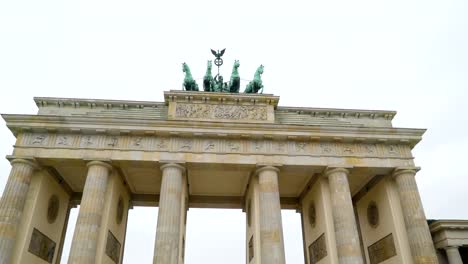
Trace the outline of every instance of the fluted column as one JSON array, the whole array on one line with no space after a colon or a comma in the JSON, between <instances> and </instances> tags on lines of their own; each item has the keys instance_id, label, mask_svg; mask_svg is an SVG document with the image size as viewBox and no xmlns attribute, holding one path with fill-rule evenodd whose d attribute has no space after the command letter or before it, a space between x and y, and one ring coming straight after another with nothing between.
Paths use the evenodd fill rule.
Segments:
<instances>
[{"instance_id":1,"label":"fluted column","mask_svg":"<svg viewBox=\"0 0 468 264\"><path fill-rule=\"evenodd\" d=\"M260 237L261 259L262 264L285 264L285 256L283 236L279 190L278 179L278 175L279 169L271 166L265 166L258 169L257 171L259 182L259 190L258 194L259 198Z\"/></svg>"},{"instance_id":2,"label":"fluted column","mask_svg":"<svg viewBox=\"0 0 468 264\"><path fill-rule=\"evenodd\" d=\"M178 164L172 163L161 166L162 174L162 180L160 194L158 218L153 263L156 264L177 264L179 259L179 246L181 231L181 221L183 221L182 217L181 208L184 194L183 191L183 177L184 167Z\"/></svg>"},{"instance_id":3,"label":"fluted column","mask_svg":"<svg viewBox=\"0 0 468 264\"><path fill-rule=\"evenodd\" d=\"M15 245L18 227L25 203L29 187L34 170L38 168L34 162L23 159L14 159L10 162L12 166L9 177L0 202L0 263L10 263L13 251Z\"/></svg>"},{"instance_id":4,"label":"fluted column","mask_svg":"<svg viewBox=\"0 0 468 264\"><path fill-rule=\"evenodd\" d=\"M415 264L438 263L437 257L434 247L432 238L430 233L420 197L415 179L416 169L397 168L394 172L393 176L396 182L406 227L411 253Z\"/></svg>"},{"instance_id":5,"label":"fluted column","mask_svg":"<svg viewBox=\"0 0 468 264\"><path fill-rule=\"evenodd\" d=\"M449 264L463 264L463 263L459 250L460 249L456 246L448 246L450 247L446 247L445 249L447 256Z\"/></svg>"},{"instance_id":6,"label":"fluted column","mask_svg":"<svg viewBox=\"0 0 468 264\"><path fill-rule=\"evenodd\" d=\"M361 252L360 243L353 207L351 194L348 179L349 171L345 168L327 168L323 175L328 178L330 189L331 200L336 242L339 264L362 264L363 260Z\"/></svg>"},{"instance_id":7,"label":"fluted column","mask_svg":"<svg viewBox=\"0 0 468 264\"><path fill-rule=\"evenodd\" d=\"M99 236L107 186L110 172L112 168L109 164L99 161L92 161L87 164L88 168L88 171L84 188L77 221L71 247L68 263L72 264L76 263L91 264L95 263L97 251L98 236Z\"/></svg>"}]
</instances>

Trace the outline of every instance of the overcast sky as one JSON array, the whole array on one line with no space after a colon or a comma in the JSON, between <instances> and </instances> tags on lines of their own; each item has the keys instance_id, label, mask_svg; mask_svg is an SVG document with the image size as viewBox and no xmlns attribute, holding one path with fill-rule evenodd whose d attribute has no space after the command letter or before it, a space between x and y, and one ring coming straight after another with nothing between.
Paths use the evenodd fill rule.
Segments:
<instances>
[{"instance_id":1,"label":"overcast sky","mask_svg":"<svg viewBox=\"0 0 468 264\"><path fill-rule=\"evenodd\" d=\"M413 151L418 165L422 167L417 178L427 217L468 219L468 174L466 166L468 115L468 5L466 0L412 1L403 0L381 1L314 1L175 1L0 1L0 113L34 114L37 110L32 98L37 96L163 101L163 90L180 89L183 76L180 63L187 62L195 78L203 78L207 60L213 58L209 50L227 48L222 69L225 79L229 78L234 59L240 59L239 73L242 79L251 80L259 64L265 65L264 81L265 93L272 93L281 97L279 104L283 106L299 106L395 110L394 127L428 128L423 140ZM243 263L245 258L245 215L239 211L190 209L188 217L186 264L219 263L234 264ZM137 208L131 209L124 263L151 263L157 215L156 208ZM283 218L288 263L303 263L299 215L292 211L284 211ZM0 124L0 155L11 154L14 138L2 120ZM4 188L10 169L7 160L0 160L0 192ZM71 219L73 229L76 213L74 209ZM64 254L68 254L69 246L67 242Z\"/></svg>"}]
</instances>

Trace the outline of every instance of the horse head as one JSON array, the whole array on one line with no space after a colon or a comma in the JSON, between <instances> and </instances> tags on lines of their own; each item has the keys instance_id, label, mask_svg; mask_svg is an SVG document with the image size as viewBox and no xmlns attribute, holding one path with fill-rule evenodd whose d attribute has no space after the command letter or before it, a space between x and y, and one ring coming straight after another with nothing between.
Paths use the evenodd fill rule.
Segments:
<instances>
[{"instance_id":1,"label":"horse head","mask_svg":"<svg viewBox=\"0 0 468 264\"><path fill-rule=\"evenodd\" d=\"M262 65L260 65L257 70L258 73L263 74L264 70L264 66Z\"/></svg>"},{"instance_id":2,"label":"horse head","mask_svg":"<svg viewBox=\"0 0 468 264\"><path fill-rule=\"evenodd\" d=\"M212 69L212 62L213 61L209 60L207 62L207 69L210 70Z\"/></svg>"}]
</instances>

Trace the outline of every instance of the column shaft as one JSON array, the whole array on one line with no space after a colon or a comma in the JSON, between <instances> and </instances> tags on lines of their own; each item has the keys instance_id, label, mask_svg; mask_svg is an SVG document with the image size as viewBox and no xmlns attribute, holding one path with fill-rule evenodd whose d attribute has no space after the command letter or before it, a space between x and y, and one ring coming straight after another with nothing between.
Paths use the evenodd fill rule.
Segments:
<instances>
[{"instance_id":1,"label":"column shaft","mask_svg":"<svg viewBox=\"0 0 468 264\"><path fill-rule=\"evenodd\" d=\"M463 264L463 263L458 247L447 247L445 249L447 256L449 264Z\"/></svg>"},{"instance_id":2,"label":"column shaft","mask_svg":"<svg viewBox=\"0 0 468 264\"><path fill-rule=\"evenodd\" d=\"M279 190L278 181L278 169L270 166L260 168L257 172L259 179L259 206L260 228L261 260L261 264L285 264L285 257L283 236Z\"/></svg>"},{"instance_id":3,"label":"column shaft","mask_svg":"<svg viewBox=\"0 0 468 264\"><path fill-rule=\"evenodd\" d=\"M183 167L177 164L172 163L161 166L162 178L160 196L158 218L153 263L158 264L177 264L179 259L179 246L181 231L181 221L183 221L181 212L181 208L184 195L183 190Z\"/></svg>"},{"instance_id":4,"label":"column shaft","mask_svg":"<svg viewBox=\"0 0 468 264\"><path fill-rule=\"evenodd\" d=\"M418 190L415 178L416 170L404 169L396 169L393 175L396 181L407 232L413 260L415 264L438 263L438 262L432 239L424 212L421 199Z\"/></svg>"},{"instance_id":5,"label":"column shaft","mask_svg":"<svg viewBox=\"0 0 468 264\"><path fill-rule=\"evenodd\" d=\"M12 168L2 197L0 201L0 263L10 263L17 236L18 227L25 203L29 187L33 173L37 166L33 162L22 159L16 159L11 162Z\"/></svg>"},{"instance_id":6,"label":"column shaft","mask_svg":"<svg viewBox=\"0 0 468 264\"><path fill-rule=\"evenodd\" d=\"M363 260L361 252L360 243L353 207L350 189L349 188L348 177L349 171L344 168L332 168L325 171L325 176L328 177L330 189L335 234L339 263L342 264L362 264Z\"/></svg>"},{"instance_id":7,"label":"column shaft","mask_svg":"<svg viewBox=\"0 0 468 264\"><path fill-rule=\"evenodd\" d=\"M109 164L98 161L93 161L88 163L88 172L85 184L79 212L74 234L68 262L69 264L80 263L95 263L96 260L98 237L100 233L101 222L105 200L109 174L112 168Z\"/></svg>"}]
</instances>

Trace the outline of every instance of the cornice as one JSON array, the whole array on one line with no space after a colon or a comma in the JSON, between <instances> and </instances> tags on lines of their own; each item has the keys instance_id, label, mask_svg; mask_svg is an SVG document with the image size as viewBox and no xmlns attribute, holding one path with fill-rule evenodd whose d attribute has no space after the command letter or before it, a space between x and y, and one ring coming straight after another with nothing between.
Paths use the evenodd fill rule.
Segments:
<instances>
[{"instance_id":1,"label":"cornice","mask_svg":"<svg viewBox=\"0 0 468 264\"><path fill-rule=\"evenodd\" d=\"M306 114L314 116L336 116L344 118L348 117L359 118L369 118L374 119L379 118L383 118L387 120L392 120L396 114L396 111L378 110L350 109L319 108L299 107L277 106L279 101L279 96L275 96L270 94L252 94L246 95L242 94L214 93L198 92L196 93L184 91L170 91L164 93L165 102L121 100L99 99L41 97L34 97L34 101L39 108L50 106L79 108L80 107L97 108L101 107L106 109L115 107L125 109L131 108L158 107L166 105L171 101L175 101L184 102L188 101L217 102L215 101L230 102L254 102L274 105L278 111L282 111L301 114Z\"/></svg>"},{"instance_id":2,"label":"cornice","mask_svg":"<svg viewBox=\"0 0 468 264\"><path fill-rule=\"evenodd\" d=\"M75 108L82 107L87 107L92 108L101 107L105 108L118 107L125 109L130 108L157 107L166 104L163 102L139 101L120 100L98 99L67 98L41 97L34 97L34 101L39 108L43 107L52 106L62 107L66 106L70 106Z\"/></svg>"},{"instance_id":3,"label":"cornice","mask_svg":"<svg viewBox=\"0 0 468 264\"><path fill-rule=\"evenodd\" d=\"M8 128L16 135L22 131L29 132L59 132L83 133L137 134L164 134L180 136L200 135L262 138L285 138L301 140L330 141L343 142L354 141L386 143L401 143L413 146L417 144L426 130L419 129L377 127L312 126L289 125L283 124L262 124L186 121L155 120L145 119L112 118L98 117L54 116L2 114Z\"/></svg>"},{"instance_id":4,"label":"cornice","mask_svg":"<svg viewBox=\"0 0 468 264\"><path fill-rule=\"evenodd\" d=\"M437 220L433 222L429 225L429 226L431 233L434 233L443 230L455 229L458 230L468 230L468 220Z\"/></svg>"},{"instance_id":5,"label":"cornice","mask_svg":"<svg viewBox=\"0 0 468 264\"><path fill-rule=\"evenodd\" d=\"M397 113L396 111L380 110L375 110L353 109L345 109L323 108L297 107L278 106L276 110L281 111L291 112L299 114L305 114L314 116L337 117L348 118L346 117L361 118L370 118L372 119L383 118L387 120L392 120Z\"/></svg>"}]
</instances>

